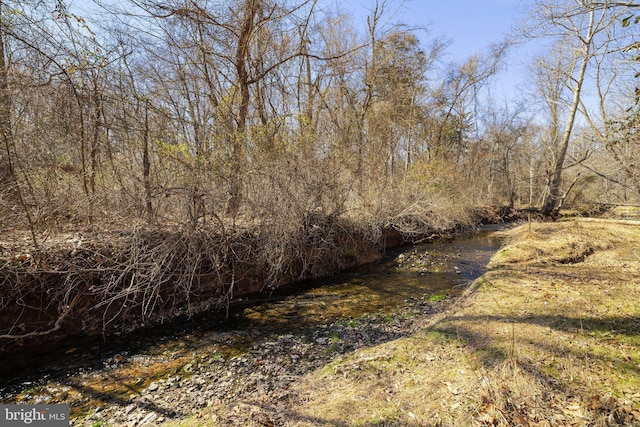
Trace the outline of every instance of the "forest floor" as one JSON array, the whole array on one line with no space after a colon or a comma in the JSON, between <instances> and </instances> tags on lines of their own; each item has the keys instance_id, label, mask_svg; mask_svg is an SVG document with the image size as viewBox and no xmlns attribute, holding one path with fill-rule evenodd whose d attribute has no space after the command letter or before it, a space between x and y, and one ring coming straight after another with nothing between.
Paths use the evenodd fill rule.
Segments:
<instances>
[{"instance_id":1,"label":"forest floor","mask_svg":"<svg viewBox=\"0 0 640 427\"><path fill-rule=\"evenodd\" d=\"M430 309L403 316L409 329L344 353L330 360L318 358L315 369L290 378L277 391L252 387L231 399L210 402L185 419L172 422L177 426L240 425L273 426L376 426L381 425L416 426L571 426L640 425L640 228L637 224L571 221L525 225L506 232L508 243L493 259L486 274L475 282L465 295L441 310ZM286 349L279 357L287 358Z\"/></svg>"}]
</instances>

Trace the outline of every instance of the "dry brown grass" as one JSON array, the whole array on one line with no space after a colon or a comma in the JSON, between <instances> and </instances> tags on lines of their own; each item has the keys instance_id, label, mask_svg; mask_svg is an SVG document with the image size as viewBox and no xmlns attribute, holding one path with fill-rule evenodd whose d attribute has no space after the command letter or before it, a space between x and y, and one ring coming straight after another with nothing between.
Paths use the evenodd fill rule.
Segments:
<instances>
[{"instance_id":1,"label":"dry brown grass","mask_svg":"<svg viewBox=\"0 0 640 427\"><path fill-rule=\"evenodd\" d=\"M492 261L489 272L481 278L453 310L411 336L357 351L303 378L296 386L296 401L288 404L287 425L304 426L366 426L381 425L424 426L575 426L640 425L640 245L640 226L600 223L571 222L534 224L531 233L526 225L507 232L510 242ZM199 425L193 419L182 425Z\"/></svg>"},{"instance_id":2,"label":"dry brown grass","mask_svg":"<svg viewBox=\"0 0 640 427\"><path fill-rule=\"evenodd\" d=\"M410 338L363 350L305 379L299 387L307 399L295 409L297 425L521 425L527 426L640 424L640 257L640 229L636 226L568 222L551 224L534 224L531 235L526 225L507 232L511 241L492 261L490 271L477 282L475 289L455 312Z\"/></svg>"}]
</instances>

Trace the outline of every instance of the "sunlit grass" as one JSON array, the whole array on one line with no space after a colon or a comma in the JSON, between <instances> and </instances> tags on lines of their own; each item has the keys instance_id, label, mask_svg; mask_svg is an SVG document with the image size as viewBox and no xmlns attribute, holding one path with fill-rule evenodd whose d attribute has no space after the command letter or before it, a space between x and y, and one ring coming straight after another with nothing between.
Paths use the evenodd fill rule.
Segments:
<instances>
[{"instance_id":1,"label":"sunlit grass","mask_svg":"<svg viewBox=\"0 0 640 427\"><path fill-rule=\"evenodd\" d=\"M410 337L359 351L305 379L298 387L306 400L297 409L300 420L309 418L330 425L338 420L348 425L365 425L376 414L400 407L392 422L401 425L536 425L552 425L563 422L604 426L612 420L640 423L640 363L640 260L622 257L640 246L640 233L637 227L605 224L562 223L558 224L534 224L532 234L525 225L508 233L513 241L492 260L490 272L477 282L475 291L443 320ZM384 389L383 384L394 385L393 398L370 391ZM366 403L358 404L358 397L368 390ZM353 369L367 360L367 370ZM295 425L314 425L303 420ZM387 354L391 359L373 357ZM350 410L348 417L343 414L348 406Z\"/></svg>"},{"instance_id":2,"label":"sunlit grass","mask_svg":"<svg viewBox=\"0 0 640 427\"><path fill-rule=\"evenodd\" d=\"M436 321L427 319L423 328L410 336L359 350L341 357L303 378L294 386L296 398L287 409L287 425L308 426L442 425L447 426L488 425L506 426L517 425L583 425L640 424L640 261L632 254L640 252L640 230L637 226L567 222L534 224L530 234L526 225L508 232L509 244L492 260L490 269L449 312ZM208 416L215 413L223 420L228 407L207 408L200 416L181 422L181 426L217 425Z\"/></svg>"}]
</instances>

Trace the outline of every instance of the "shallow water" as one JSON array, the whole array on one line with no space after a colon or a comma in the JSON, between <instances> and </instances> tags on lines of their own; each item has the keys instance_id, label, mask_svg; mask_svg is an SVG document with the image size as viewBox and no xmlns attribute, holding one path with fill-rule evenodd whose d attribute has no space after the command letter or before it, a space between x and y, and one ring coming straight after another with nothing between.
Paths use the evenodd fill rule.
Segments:
<instances>
[{"instance_id":1,"label":"shallow water","mask_svg":"<svg viewBox=\"0 0 640 427\"><path fill-rule=\"evenodd\" d=\"M244 310L242 315L246 320L246 325L267 327L286 330L332 322L341 319L392 310L401 305L408 299L432 295L456 296L463 292L466 286L483 273L489 260L501 245L501 241L495 234L496 226L468 235L459 237L451 241L441 241L403 248L389 255L380 263L351 270L330 281L324 280L314 281L308 291Z\"/></svg>"},{"instance_id":2,"label":"shallow water","mask_svg":"<svg viewBox=\"0 0 640 427\"><path fill-rule=\"evenodd\" d=\"M67 341L56 350L20 356L23 366L14 359L12 363L20 368L0 371L0 402L31 401L39 393L48 393L53 401L68 401L70 397L58 396L51 392L51 384L67 384L73 390L85 387L92 390L102 390L111 397L126 399L130 393L147 386L151 381L183 368L195 353L211 355L215 357L229 357L241 354L255 343L275 335L315 329L337 321L347 321L369 314L391 313L412 298L447 298L461 294L468 284L483 273L490 258L500 248L501 240L495 235L496 225L472 234L458 237L451 241L441 241L396 249L381 262L348 271L333 277L307 282L295 295L285 295L239 309L227 321L220 321L218 313L206 313L187 320L177 321L125 337L111 337L107 339L79 339ZM95 404L89 400L86 405Z\"/></svg>"}]
</instances>

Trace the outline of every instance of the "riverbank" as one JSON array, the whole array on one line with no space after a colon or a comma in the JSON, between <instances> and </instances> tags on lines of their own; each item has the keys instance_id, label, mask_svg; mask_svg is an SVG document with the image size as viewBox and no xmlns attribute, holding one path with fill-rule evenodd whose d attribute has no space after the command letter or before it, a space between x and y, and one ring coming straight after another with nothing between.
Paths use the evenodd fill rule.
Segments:
<instances>
[{"instance_id":1,"label":"riverbank","mask_svg":"<svg viewBox=\"0 0 640 427\"><path fill-rule=\"evenodd\" d=\"M382 425L414 426L437 425L513 426L640 425L640 235L638 225L568 221L552 223L525 225L505 233L510 242L492 260L489 271L458 301L439 313L412 313L406 334L348 352L329 363L318 363L318 368L271 393L249 392L234 400L215 403L173 426L227 425L239 422L243 425L331 426Z\"/></svg>"},{"instance_id":2,"label":"riverbank","mask_svg":"<svg viewBox=\"0 0 640 427\"><path fill-rule=\"evenodd\" d=\"M275 235L267 228L240 226L229 227L216 225L167 229L142 226L126 230L85 230L51 236L34 248L27 237L17 232L0 239L0 346L0 356L32 352L69 337L105 336L130 333L182 317L218 310L222 319L228 314L230 306L242 300L266 298L286 287L295 287L302 281L334 274L349 268L380 260L387 249L411 242L437 239L486 222L501 220L508 212L495 212L490 209L475 209L437 224L418 223L421 219L401 218L406 223L368 226L341 218L308 215L298 227L290 225L294 231ZM1 368L10 371L24 366L6 364Z\"/></svg>"},{"instance_id":3,"label":"riverbank","mask_svg":"<svg viewBox=\"0 0 640 427\"><path fill-rule=\"evenodd\" d=\"M350 270L332 279L322 279L289 296L246 307L224 322L216 322L214 313L197 316L185 323L175 322L145 333L124 336L121 340L110 338L107 343L83 340L72 342L61 352L47 352L48 363L30 374L22 370L11 381L11 386L0 387L2 403L67 403L71 405L71 413L80 425L133 425L144 420L157 422L185 418L203 405L218 406L255 396L256 389L263 390L262 398L271 401L275 394L288 391L286 385L345 354L407 335L413 330L412 325L421 318L439 312L462 294L467 285L481 275L491 257L500 248L501 240L494 237L497 226L488 226L479 231L448 241L439 241L397 249L381 262Z\"/></svg>"},{"instance_id":4,"label":"riverbank","mask_svg":"<svg viewBox=\"0 0 640 427\"><path fill-rule=\"evenodd\" d=\"M409 336L359 350L325 366L298 381L294 388L295 401L287 405L288 425L399 425L408 426L441 425L561 426L570 425L640 425L640 249L639 225L567 221L532 225L531 230L525 225L506 233L511 242L492 259L489 270L449 312ZM205 425L194 418L186 426Z\"/></svg>"},{"instance_id":5,"label":"riverbank","mask_svg":"<svg viewBox=\"0 0 640 427\"><path fill-rule=\"evenodd\" d=\"M103 426L166 424L175 427L230 425L256 426L381 425L423 426L428 425L525 425L536 426L591 425L636 425L640 423L640 256L639 225L609 222L568 222L525 225L502 234L509 242L492 260L489 271L461 296L438 293L407 299L398 309L331 321L329 304L309 314L321 320L290 333L283 330L260 338L253 328L181 335L179 347L160 340L145 354L125 351L103 359L103 366L23 391L11 401L30 403L73 402L74 425ZM394 258L394 267L417 275L434 274L440 264L420 250ZM288 301L280 304L281 317L299 325L299 318L289 317L303 305L323 305ZM245 314L271 322L278 317L258 306ZM328 291L343 299L335 288Z\"/></svg>"}]
</instances>

